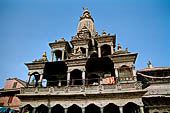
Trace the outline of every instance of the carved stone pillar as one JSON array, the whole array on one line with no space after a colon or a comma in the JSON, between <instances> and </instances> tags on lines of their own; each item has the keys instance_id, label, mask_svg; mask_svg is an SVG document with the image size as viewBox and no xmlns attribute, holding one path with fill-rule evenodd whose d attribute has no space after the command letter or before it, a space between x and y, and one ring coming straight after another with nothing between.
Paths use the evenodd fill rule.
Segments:
<instances>
[{"instance_id":1,"label":"carved stone pillar","mask_svg":"<svg viewBox=\"0 0 170 113\"><path fill-rule=\"evenodd\" d=\"M27 86L28 88L29 84L31 78L31 75L29 74L28 73L27 83L26 87Z\"/></svg>"},{"instance_id":2,"label":"carved stone pillar","mask_svg":"<svg viewBox=\"0 0 170 113\"><path fill-rule=\"evenodd\" d=\"M85 85L85 71L83 71L82 74L82 84Z\"/></svg>"},{"instance_id":3,"label":"carved stone pillar","mask_svg":"<svg viewBox=\"0 0 170 113\"><path fill-rule=\"evenodd\" d=\"M54 52L51 52L51 62L53 62L53 60Z\"/></svg>"},{"instance_id":4,"label":"carved stone pillar","mask_svg":"<svg viewBox=\"0 0 170 113\"><path fill-rule=\"evenodd\" d=\"M100 59L101 55L101 47L98 47L98 56Z\"/></svg>"},{"instance_id":5,"label":"carved stone pillar","mask_svg":"<svg viewBox=\"0 0 170 113\"><path fill-rule=\"evenodd\" d=\"M120 113L123 113L123 106L119 106L119 109Z\"/></svg>"},{"instance_id":6,"label":"carved stone pillar","mask_svg":"<svg viewBox=\"0 0 170 113\"><path fill-rule=\"evenodd\" d=\"M67 86L71 85L70 84L70 72L67 72Z\"/></svg>"},{"instance_id":7,"label":"carved stone pillar","mask_svg":"<svg viewBox=\"0 0 170 113\"><path fill-rule=\"evenodd\" d=\"M58 86L61 86L61 80L59 80Z\"/></svg>"},{"instance_id":8,"label":"carved stone pillar","mask_svg":"<svg viewBox=\"0 0 170 113\"><path fill-rule=\"evenodd\" d=\"M74 47L74 54L76 54L76 49Z\"/></svg>"},{"instance_id":9,"label":"carved stone pillar","mask_svg":"<svg viewBox=\"0 0 170 113\"><path fill-rule=\"evenodd\" d=\"M85 108L82 108L82 113L85 113Z\"/></svg>"},{"instance_id":10,"label":"carved stone pillar","mask_svg":"<svg viewBox=\"0 0 170 113\"><path fill-rule=\"evenodd\" d=\"M48 113L51 113L51 107L48 107Z\"/></svg>"},{"instance_id":11,"label":"carved stone pillar","mask_svg":"<svg viewBox=\"0 0 170 113\"><path fill-rule=\"evenodd\" d=\"M115 70L116 82L118 81L118 76L119 78L118 72L118 68L115 68Z\"/></svg>"},{"instance_id":12,"label":"carved stone pillar","mask_svg":"<svg viewBox=\"0 0 170 113\"><path fill-rule=\"evenodd\" d=\"M132 66L132 71L134 80L137 81L135 69L135 66Z\"/></svg>"},{"instance_id":13,"label":"carved stone pillar","mask_svg":"<svg viewBox=\"0 0 170 113\"><path fill-rule=\"evenodd\" d=\"M88 48L86 48L86 57L88 57Z\"/></svg>"},{"instance_id":14,"label":"carved stone pillar","mask_svg":"<svg viewBox=\"0 0 170 113\"><path fill-rule=\"evenodd\" d=\"M62 59L61 59L63 62L64 58L64 50L62 50Z\"/></svg>"},{"instance_id":15,"label":"carved stone pillar","mask_svg":"<svg viewBox=\"0 0 170 113\"><path fill-rule=\"evenodd\" d=\"M100 109L101 113L105 113L102 111L104 111L103 107L100 107Z\"/></svg>"},{"instance_id":16,"label":"carved stone pillar","mask_svg":"<svg viewBox=\"0 0 170 113\"><path fill-rule=\"evenodd\" d=\"M40 77L39 84L38 82L40 88L42 86L43 74L41 74Z\"/></svg>"},{"instance_id":17,"label":"carved stone pillar","mask_svg":"<svg viewBox=\"0 0 170 113\"><path fill-rule=\"evenodd\" d=\"M36 107L34 107L32 113L36 113Z\"/></svg>"},{"instance_id":18,"label":"carved stone pillar","mask_svg":"<svg viewBox=\"0 0 170 113\"><path fill-rule=\"evenodd\" d=\"M144 109L143 106L140 106L140 113L144 113Z\"/></svg>"},{"instance_id":19,"label":"carved stone pillar","mask_svg":"<svg viewBox=\"0 0 170 113\"><path fill-rule=\"evenodd\" d=\"M112 44L111 47L111 56L114 52L114 49Z\"/></svg>"},{"instance_id":20,"label":"carved stone pillar","mask_svg":"<svg viewBox=\"0 0 170 113\"><path fill-rule=\"evenodd\" d=\"M64 108L64 113L67 113L68 109L69 108Z\"/></svg>"}]
</instances>

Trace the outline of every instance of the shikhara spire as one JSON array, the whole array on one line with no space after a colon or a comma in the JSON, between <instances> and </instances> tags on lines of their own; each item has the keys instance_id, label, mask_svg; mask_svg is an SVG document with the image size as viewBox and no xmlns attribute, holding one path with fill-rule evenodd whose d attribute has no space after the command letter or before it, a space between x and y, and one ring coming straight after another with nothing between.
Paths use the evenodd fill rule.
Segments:
<instances>
[{"instance_id":1,"label":"shikhara spire","mask_svg":"<svg viewBox=\"0 0 170 113\"><path fill-rule=\"evenodd\" d=\"M90 13L88 9L87 7L84 11L83 9L83 16L80 16L80 20L78 24L77 31L78 34L82 29L82 28L86 27L90 32L92 36L95 36L96 35L96 31L93 18L92 18Z\"/></svg>"}]
</instances>

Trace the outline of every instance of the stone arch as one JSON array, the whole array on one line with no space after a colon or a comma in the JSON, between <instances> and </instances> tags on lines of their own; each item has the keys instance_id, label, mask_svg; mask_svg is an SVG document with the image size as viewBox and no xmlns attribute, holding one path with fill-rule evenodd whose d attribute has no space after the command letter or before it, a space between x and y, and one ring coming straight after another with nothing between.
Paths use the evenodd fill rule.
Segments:
<instances>
[{"instance_id":1,"label":"stone arch","mask_svg":"<svg viewBox=\"0 0 170 113\"><path fill-rule=\"evenodd\" d=\"M74 104L68 108L68 112L66 113L76 113L74 112L78 113L82 113L82 110L78 105Z\"/></svg>"},{"instance_id":2,"label":"stone arch","mask_svg":"<svg viewBox=\"0 0 170 113\"><path fill-rule=\"evenodd\" d=\"M56 104L56 105L52 107L51 112L52 113L64 113L64 109L63 106L59 105L61 104Z\"/></svg>"},{"instance_id":3,"label":"stone arch","mask_svg":"<svg viewBox=\"0 0 170 113\"><path fill-rule=\"evenodd\" d=\"M82 85L82 71L78 69L75 69L71 71L70 74L70 81L71 85Z\"/></svg>"},{"instance_id":4,"label":"stone arch","mask_svg":"<svg viewBox=\"0 0 170 113\"><path fill-rule=\"evenodd\" d=\"M96 106L98 105L93 104L89 104L86 108L85 106L85 113L102 113L100 111L100 107Z\"/></svg>"},{"instance_id":5,"label":"stone arch","mask_svg":"<svg viewBox=\"0 0 170 113\"><path fill-rule=\"evenodd\" d=\"M36 108L36 113L48 113L48 107L43 104L42 104Z\"/></svg>"},{"instance_id":6,"label":"stone arch","mask_svg":"<svg viewBox=\"0 0 170 113\"><path fill-rule=\"evenodd\" d=\"M56 61L63 59L62 58L62 50L56 49L58 50L53 51L55 55L56 59Z\"/></svg>"},{"instance_id":7,"label":"stone arch","mask_svg":"<svg viewBox=\"0 0 170 113\"><path fill-rule=\"evenodd\" d=\"M101 56L103 57L104 56L111 55L111 49L110 45L106 44L105 44L101 46Z\"/></svg>"},{"instance_id":8,"label":"stone arch","mask_svg":"<svg viewBox=\"0 0 170 113\"><path fill-rule=\"evenodd\" d=\"M37 71L32 71L34 72L30 73L30 83L28 84L34 85L32 86L37 87L39 85L38 82L40 80L40 76L41 74Z\"/></svg>"},{"instance_id":9,"label":"stone arch","mask_svg":"<svg viewBox=\"0 0 170 113\"><path fill-rule=\"evenodd\" d=\"M137 113L140 113L140 106L135 103L131 102L129 102L123 106L123 109L124 113L135 113L133 112Z\"/></svg>"},{"instance_id":10,"label":"stone arch","mask_svg":"<svg viewBox=\"0 0 170 113\"><path fill-rule=\"evenodd\" d=\"M100 78L101 82L103 81L101 80L106 78L106 75L111 77L115 77L114 64L110 58L108 57L103 57L101 58L89 58L87 62L86 63L86 67L87 77L88 79L92 79L94 78L95 80L95 77L98 79ZM95 76L93 76L94 74Z\"/></svg>"},{"instance_id":11,"label":"stone arch","mask_svg":"<svg viewBox=\"0 0 170 113\"><path fill-rule=\"evenodd\" d=\"M114 113L120 113L119 108L118 106L112 103L107 104L104 108L104 113L112 113L114 110Z\"/></svg>"},{"instance_id":12,"label":"stone arch","mask_svg":"<svg viewBox=\"0 0 170 113\"><path fill-rule=\"evenodd\" d=\"M29 104L28 104L23 107L22 108L21 112L22 110L22 113L24 113L28 112L32 113L33 109L33 107Z\"/></svg>"}]
</instances>

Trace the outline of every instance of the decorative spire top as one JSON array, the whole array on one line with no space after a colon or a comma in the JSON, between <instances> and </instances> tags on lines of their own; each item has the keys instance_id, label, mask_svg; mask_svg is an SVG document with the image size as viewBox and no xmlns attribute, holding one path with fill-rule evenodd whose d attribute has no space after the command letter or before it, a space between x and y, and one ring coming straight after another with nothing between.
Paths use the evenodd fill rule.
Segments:
<instances>
[{"instance_id":1,"label":"decorative spire top","mask_svg":"<svg viewBox=\"0 0 170 113\"><path fill-rule=\"evenodd\" d=\"M148 61L148 68L153 68L151 61Z\"/></svg>"},{"instance_id":2,"label":"decorative spire top","mask_svg":"<svg viewBox=\"0 0 170 113\"><path fill-rule=\"evenodd\" d=\"M44 52L43 57L47 57L46 52Z\"/></svg>"},{"instance_id":3,"label":"decorative spire top","mask_svg":"<svg viewBox=\"0 0 170 113\"><path fill-rule=\"evenodd\" d=\"M122 48L118 42L118 44L117 49L119 50L123 49Z\"/></svg>"},{"instance_id":4,"label":"decorative spire top","mask_svg":"<svg viewBox=\"0 0 170 113\"><path fill-rule=\"evenodd\" d=\"M106 31L104 29L102 32L102 35L106 35Z\"/></svg>"},{"instance_id":5,"label":"decorative spire top","mask_svg":"<svg viewBox=\"0 0 170 113\"><path fill-rule=\"evenodd\" d=\"M77 31L78 34L80 30L81 31L84 26L89 30L91 35L94 36L96 35L96 30L94 25L94 21L92 17L91 16L90 12L89 11L87 7L85 10L83 8L83 16L80 16L80 20L78 24Z\"/></svg>"}]
</instances>

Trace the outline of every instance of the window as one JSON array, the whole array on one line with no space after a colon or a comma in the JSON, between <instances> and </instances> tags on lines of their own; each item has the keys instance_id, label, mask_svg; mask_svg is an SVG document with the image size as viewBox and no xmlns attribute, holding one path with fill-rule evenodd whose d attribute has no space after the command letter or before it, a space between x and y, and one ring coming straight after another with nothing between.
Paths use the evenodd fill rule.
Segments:
<instances>
[{"instance_id":1,"label":"window","mask_svg":"<svg viewBox=\"0 0 170 113\"><path fill-rule=\"evenodd\" d=\"M17 84L17 82L14 82L13 87L14 88L16 88Z\"/></svg>"},{"instance_id":2,"label":"window","mask_svg":"<svg viewBox=\"0 0 170 113\"><path fill-rule=\"evenodd\" d=\"M14 96L9 96L9 98L8 103L12 103L13 97Z\"/></svg>"}]
</instances>

